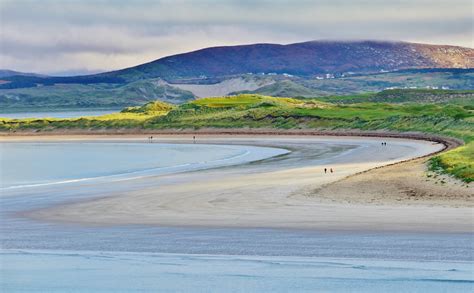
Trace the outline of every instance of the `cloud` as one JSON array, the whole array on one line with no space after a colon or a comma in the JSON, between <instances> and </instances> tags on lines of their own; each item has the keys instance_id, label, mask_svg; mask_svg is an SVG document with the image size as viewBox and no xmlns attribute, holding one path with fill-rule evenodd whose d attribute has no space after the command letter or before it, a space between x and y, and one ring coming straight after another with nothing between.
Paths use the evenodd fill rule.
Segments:
<instances>
[{"instance_id":1,"label":"cloud","mask_svg":"<svg viewBox=\"0 0 474 293\"><path fill-rule=\"evenodd\" d=\"M1 15L0 44L0 68L46 73L70 71L97 71L118 69L150 61L165 56L210 46L244 44L260 42L288 43L318 39L383 39L459 45L472 47L472 4L470 0L439 1L411 0L394 0L390 1L366 0L342 1L338 0L288 1L277 0L269 1L215 1L211 0L177 1L110 1L104 0L66 1L0 0Z\"/></svg>"}]
</instances>

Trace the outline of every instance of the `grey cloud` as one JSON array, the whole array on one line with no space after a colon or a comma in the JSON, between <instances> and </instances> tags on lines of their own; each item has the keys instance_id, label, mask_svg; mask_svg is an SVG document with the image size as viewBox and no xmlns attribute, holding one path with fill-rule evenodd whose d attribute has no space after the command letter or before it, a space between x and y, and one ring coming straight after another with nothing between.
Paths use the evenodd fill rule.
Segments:
<instances>
[{"instance_id":1,"label":"grey cloud","mask_svg":"<svg viewBox=\"0 0 474 293\"><path fill-rule=\"evenodd\" d=\"M472 2L463 0L446 1L436 0L390 0L365 0L343 1L339 0L287 1L280 0L266 1L215 1L209 0L181 1L126 1L122 0L110 1L101 0L67 1L0 0L1 17L0 41L0 66L18 70L50 72L68 71L81 69L94 71L117 69L156 59L163 56L197 49L209 46L264 42L287 43L317 39L379 39L400 40L472 46Z\"/></svg>"}]
</instances>

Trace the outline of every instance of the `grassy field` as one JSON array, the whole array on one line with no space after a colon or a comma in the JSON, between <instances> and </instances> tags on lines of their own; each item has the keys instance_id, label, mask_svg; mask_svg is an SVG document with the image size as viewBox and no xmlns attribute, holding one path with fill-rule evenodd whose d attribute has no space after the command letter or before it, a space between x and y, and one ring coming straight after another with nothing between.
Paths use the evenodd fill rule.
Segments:
<instances>
[{"instance_id":1,"label":"grassy field","mask_svg":"<svg viewBox=\"0 0 474 293\"><path fill-rule=\"evenodd\" d=\"M119 112L100 116L91 116L76 118L34 118L16 119L0 118L0 131L13 131L25 129L47 131L57 129L103 129L138 128L143 127L147 120L164 115L176 107L173 105L158 101L150 102L142 106L128 107Z\"/></svg>"},{"instance_id":2,"label":"grassy field","mask_svg":"<svg viewBox=\"0 0 474 293\"><path fill-rule=\"evenodd\" d=\"M474 90L455 90L411 89L392 89L374 93L365 93L352 95L338 96L325 96L317 98L319 100L333 103L344 104L362 103L366 102L383 103L404 103L445 104L470 105L474 105Z\"/></svg>"},{"instance_id":3,"label":"grassy field","mask_svg":"<svg viewBox=\"0 0 474 293\"><path fill-rule=\"evenodd\" d=\"M96 117L61 119L0 119L0 130L5 131L29 130L44 131L59 129L128 129L132 128L149 129L188 129L211 128L260 128L338 130L357 129L370 131L381 130L404 132L415 132L447 136L457 138L466 142L466 146L451 151L436 157L431 164L432 168L440 169L467 182L474 181L474 103L442 103L416 104L407 102L395 104L367 102L348 104L339 104L313 99L279 98L249 94L237 96L195 100L178 106L174 106L160 102L153 102L140 107L125 108L123 112Z\"/></svg>"},{"instance_id":4,"label":"grassy field","mask_svg":"<svg viewBox=\"0 0 474 293\"><path fill-rule=\"evenodd\" d=\"M474 142L471 142L463 146L447 152L435 157L430 160L430 169L434 171L444 172L452 175L468 183L474 181Z\"/></svg>"}]
</instances>

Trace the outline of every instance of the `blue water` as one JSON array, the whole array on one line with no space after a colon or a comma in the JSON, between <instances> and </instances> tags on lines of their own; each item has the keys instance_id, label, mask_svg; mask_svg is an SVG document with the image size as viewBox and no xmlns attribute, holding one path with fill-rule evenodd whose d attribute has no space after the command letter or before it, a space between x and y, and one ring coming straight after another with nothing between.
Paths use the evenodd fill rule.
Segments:
<instances>
[{"instance_id":1,"label":"blue water","mask_svg":"<svg viewBox=\"0 0 474 293\"><path fill-rule=\"evenodd\" d=\"M60 252L36 251L32 253L28 251L10 251L0 255L3 262L8 264L3 271L3 277L8 280L3 287L5 291L23 290L30 291L41 289L48 292L69 292L73 291L92 292L128 292L132 291L161 292L425 292L473 292L472 267L469 263L461 262L448 263L432 261L428 262L410 261L385 261L352 259L293 257L264 257L217 255L163 254L150 254L64 251ZM54 273L54 282L50 275Z\"/></svg>"},{"instance_id":2,"label":"blue water","mask_svg":"<svg viewBox=\"0 0 474 293\"><path fill-rule=\"evenodd\" d=\"M350 150L355 146L329 145L319 151L299 145L294 147L290 153L280 149L225 145L165 145L134 142L121 143L109 141L101 143L50 143L46 144L18 143L1 146L1 178L9 178L0 198L0 292L128 292L132 291L163 292L472 292L474 288L473 248L474 238L471 233L414 233L355 231L351 232L275 229L155 227L139 225L115 226L86 226L64 223L45 222L23 217L22 211L98 196L113 196L121 191L152 187L159 188L162 182L179 184L179 177L163 176L171 173L200 170L206 176L214 176L240 168L240 172L256 172L263 169L277 170L297 165L311 165ZM97 178L85 181L67 182L78 178Z\"/></svg>"},{"instance_id":3,"label":"blue water","mask_svg":"<svg viewBox=\"0 0 474 293\"><path fill-rule=\"evenodd\" d=\"M258 159L262 159L286 153L286 150L272 148L245 146L234 146L186 144L132 143L99 143L75 142L73 143L0 143L0 166L2 166L0 188L35 187L42 185L66 183L96 179L113 180L122 178L161 174L169 172L212 167L247 162Z\"/></svg>"},{"instance_id":4,"label":"blue water","mask_svg":"<svg viewBox=\"0 0 474 293\"><path fill-rule=\"evenodd\" d=\"M23 118L74 118L88 116L99 116L118 112L119 110L88 110L84 111L60 111L38 112L26 112L4 113L0 113L0 118L22 119Z\"/></svg>"}]
</instances>

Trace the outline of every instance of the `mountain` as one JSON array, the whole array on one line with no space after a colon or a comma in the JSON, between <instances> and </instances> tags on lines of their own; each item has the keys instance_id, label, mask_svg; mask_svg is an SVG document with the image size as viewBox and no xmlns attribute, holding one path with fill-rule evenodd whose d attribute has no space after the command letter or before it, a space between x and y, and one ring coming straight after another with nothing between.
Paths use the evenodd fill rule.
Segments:
<instances>
[{"instance_id":1,"label":"mountain","mask_svg":"<svg viewBox=\"0 0 474 293\"><path fill-rule=\"evenodd\" d=\"M24 76L41 77L45 77L45 75L38 74L34 73L29 73L21 72L5 69L0 69L0 78L16 76Z\"/></svg>"},{"instance_id":2,"label":"mountain","mask_svg":"<svg viewBox=\"0 0 474 293\"><path fill-rule=\"evenodd\" d=\"M265 73L287 74L299 76L309 76L321 74L354 73L361 73L423 68L474 68L474 49L443 45L432 45L402 42L366 41L314 41L287 45L271 44L259 44L235 46L213 47L187 53L175 55L159 59L149 63L117 71L102 74L98 76L112 76L132 80L159 77L166 80L193 78L209 78L250 73L254 74Z\"/></svg>"},{"instance_id":3,"label":"mountain","mask_svg":"<svg viewBox=\"0 0 474 293\"><path fill-rule=\"evenodd\" d=\"M201 50L166 57L141 65L116 71L90 75L61 77L11 76L3 78L4 82L0 85L0 89L7 89L33 87L40 85L69 84L96 84L103 83L124 84L134 81L152 78L159 78L171 83L199 83L203 82L216 83L232 76L247 74L260 75L277 75L296 76L305 78L324 75L339 76L346 74L361 74L409 69L442 68L474 68L474 49L461 47L442 45L432 45L401 42L367 41L314 41L287 45L271 44L260 44L206 48Z\"/></svg>"}]
</instances>

